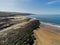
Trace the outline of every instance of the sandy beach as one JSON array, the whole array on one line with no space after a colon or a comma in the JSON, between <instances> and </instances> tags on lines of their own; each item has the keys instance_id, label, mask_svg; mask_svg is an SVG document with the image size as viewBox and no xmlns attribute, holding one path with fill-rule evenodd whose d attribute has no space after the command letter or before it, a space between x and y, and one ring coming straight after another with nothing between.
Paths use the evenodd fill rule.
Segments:
<instances>
[{"instance_id":1,"label":"sandy beach","mask_svg":"<svg viewBox=\"0 0 60 45\"><path fill-rule=\"evenodd\" d=\"M37 29L33 31L34 33L34 35L36 39L34 45L60 45L60 28L48 25L44 24L41 24L40 28Z\"/></svg>"}]
</instances>

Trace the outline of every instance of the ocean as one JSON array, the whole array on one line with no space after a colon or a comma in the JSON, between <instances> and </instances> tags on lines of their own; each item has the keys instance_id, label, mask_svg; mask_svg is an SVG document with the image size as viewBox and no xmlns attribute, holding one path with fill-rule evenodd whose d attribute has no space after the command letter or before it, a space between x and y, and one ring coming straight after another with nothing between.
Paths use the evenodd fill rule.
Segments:
<instances>
[{"instance_id":1,"label":"ocean","mask_svg":"<svg viewBox=\"0 0 60 45\"><path fill-rule=\"evenodd\" d=\"M59 14L55 15L30 15L26 17L35 18L39 20L41 21L39 22L43 22L45 24L57 27L60 27L60 15Z\"/></svg>"}]
</instances>

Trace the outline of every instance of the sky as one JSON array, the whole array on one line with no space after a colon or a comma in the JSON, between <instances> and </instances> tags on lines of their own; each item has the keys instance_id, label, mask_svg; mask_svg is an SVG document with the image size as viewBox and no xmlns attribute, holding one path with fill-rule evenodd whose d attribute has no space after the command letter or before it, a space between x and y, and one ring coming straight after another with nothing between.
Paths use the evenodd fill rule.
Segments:
<instances>
[{"instance_id":1,"label":"sky","mask_svg":"<svg viewBox=\"0 0 60 45\"><path fill-rule=\"evenodd\" d=\"M24 12L29 13L42 14L60 14L60 0L0 0L0 11L4 11L15 12L21 12L26 13Z\"/></svg>"}]
</instances>

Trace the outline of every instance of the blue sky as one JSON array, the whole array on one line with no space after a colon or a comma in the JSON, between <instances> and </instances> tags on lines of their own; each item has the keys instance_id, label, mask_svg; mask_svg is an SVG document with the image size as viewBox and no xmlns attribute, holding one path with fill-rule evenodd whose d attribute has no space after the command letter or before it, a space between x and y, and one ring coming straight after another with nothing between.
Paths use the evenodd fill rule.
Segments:
<instances>
[{"instance_id":1,"label":"blue sky","mask_svg":"<svg viewBox=\"0 0 60 45\"><path fill-rule=\"evenodd\" d=\"M12 12L10 11L15 12L26 12L30 13L43 14L60 14L60 0L0 0L0 11L8 11Z\"/></svg>"}]
</instances>

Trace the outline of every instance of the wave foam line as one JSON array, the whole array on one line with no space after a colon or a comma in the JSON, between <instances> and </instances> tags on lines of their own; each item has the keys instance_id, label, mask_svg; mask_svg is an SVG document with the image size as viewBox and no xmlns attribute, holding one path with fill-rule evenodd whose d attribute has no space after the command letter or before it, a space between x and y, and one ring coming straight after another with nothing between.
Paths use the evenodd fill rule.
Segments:
<instances>
[{"instance_id":1,"label":"wave foam line","mask_svg":"<svg viewBox=\"0 0 60 45\"><path fill-rule=\"evenodd\" d=\"M60 25L55 25L51 23L40 22L42 23L40 24L50 25L51 26L60 28Z\"/></svg>"}]
</instances>

